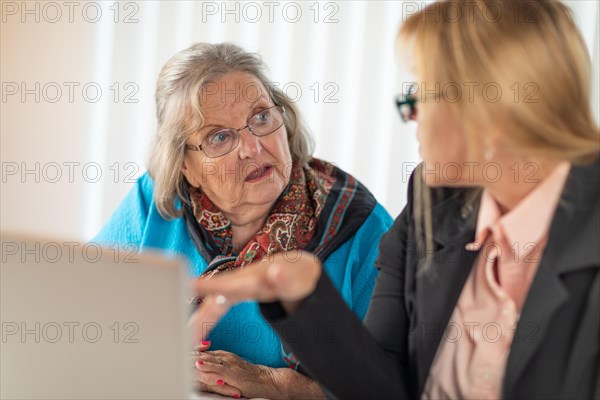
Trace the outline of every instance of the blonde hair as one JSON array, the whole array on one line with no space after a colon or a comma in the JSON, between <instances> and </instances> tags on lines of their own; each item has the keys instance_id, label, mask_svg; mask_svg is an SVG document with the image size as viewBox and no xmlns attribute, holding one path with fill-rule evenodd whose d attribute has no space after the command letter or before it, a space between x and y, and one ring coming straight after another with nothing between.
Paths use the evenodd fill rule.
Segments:
<instances>
[{"instance_id":1,"label":"blonde hair","mask_svg":"<svg viewBox=\"0 0 600 400\"><path fill-rule=\"evenodd\" d=\"M166 219L176 218L182 215L182 210L177 207L177 200L185 201L181 188L185 178L182 173L185 140L203 127L204 119L201 104L201 91L211 82L225 74L240 71L252 74L259 80L268 92L275 104L285 108L284 119L292 160L305 164L310 159L314 146L308 131L301 119L295 104L279 89L269 84L266 75L266 66L258 54L246 52L242 48L230 43L211 44L205 43L197 43L175 54L162 68L158 77L156 93L156 108L158 129L151 153L148 170L155 183L154 190L154 201L161 216Z\"/></svg>"},{"instance_id":2,"label":"blonde hair","mask_svg":"<svg viewBox=\"0 0 600 400\"><path fill-rule=\"evenodd\" d=\"M437 84L437 88L477 83L481 85L491 84L500 87L503 92L499 99L491 102L483 90L475 90L472 97L464 94L455 101L447 102L453 114L462 125L467 138L468 154L472 155L476 147L482 143L482 132L489 126L503 128L503 144L516 154L558 160L567 160L575 164L591 163L600 153L600 131L594 119L590 100L591 80L591 62L587 48L568 8L559 1L471 0L434 2L408 18L399 31L397 40L414 58L416 71L429 91ZM415 180L415 214L418 229L425 230L426 248L432 250L431 192L417 176Z\"/></svg>"}]
</instances>

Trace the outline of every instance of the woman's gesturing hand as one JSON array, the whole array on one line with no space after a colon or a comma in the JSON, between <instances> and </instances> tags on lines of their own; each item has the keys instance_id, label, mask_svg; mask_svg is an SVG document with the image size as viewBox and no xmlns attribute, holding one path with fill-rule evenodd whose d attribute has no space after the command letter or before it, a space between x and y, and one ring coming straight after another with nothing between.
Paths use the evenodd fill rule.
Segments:
<instances>
[{"instance_id":1,"label":"woman's gesturing hand","mask_svg":"<svg viewBox=\"0 0 600 400\"><path fill-rule=\"evenodd\" d=\"M199 343L208 333L202 327L211 326L233 305L244 300L255 300L263 302L281 301L284 308L290 313L295 310L303 299L313 292L321 273L321 264L315 255L300 251L284 253L278 253L258 263L249 265L242 269L221 273L210 279L206 280L202 279L195 282L195 290L199 295L204 296L204 300L189 320L194 344Z\"/></svg>"}]
</instances>

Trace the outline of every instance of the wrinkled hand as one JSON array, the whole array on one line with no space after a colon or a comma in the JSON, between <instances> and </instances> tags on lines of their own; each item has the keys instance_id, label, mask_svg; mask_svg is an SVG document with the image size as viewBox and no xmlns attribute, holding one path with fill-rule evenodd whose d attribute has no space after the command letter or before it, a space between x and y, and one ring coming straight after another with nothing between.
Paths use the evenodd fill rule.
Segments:
<instances>
[{"instance_id":1,"label":"wrinkled hand","mask_svg":"<svg viewBox=\"0 0 600 400\"><path fill-rule=\"evenodd\" d=\"M266 387L270 368L263 366L253 364L245 361L233 353L219 350L215 351L207 351L210 345L208 342L203 342L202 346L198 346L192 356L195 371L193 374L193 379L197 389L202 391L216 393L236 398L242 396L250 398L264 396L268 390Z\"/></svg>"},{"instance_id":2,"label":"wrinkled hand","mask_svg":"<svg viewBox=\"0 0 600 400\"><path fill-rule=\"evenodd\" d=\"M250 265L242 269L221 273L208 280L200 279L195 284L195 289L198 294L205 296L201 305L191 317L188 324L192 331L192 338L194 343L198 343L209 333L201 328L216 323L221 316L225 314L232 305L245 300L256 300L262 302L270 302L279 300L289 313L293 312L304 298L314 291L322 270L321 265L316 256L307 252L296 251L285 253L278 253L261 262Z\"/></svg>"},{"instance_id":3,"label":"wrinkled hand","mask_svg":"<svg viewBox=\"0 0 600 400\"><path fill-rule=\"evenodd\" d=\"M206 392L215 393L236 398L241 398L241 392L238 388L231 385L220 375L214 371L207 370L203 372L200 367L202 367L207 354L215 353L213 352L207 352L210 346L210 342L202 342L201 346L197 346L191 355L192 371L192 380L196 390ZM222 366L219 362L224 362L224 358L216 358L214 355L210 360Z\"/></svg>"}]
</instances>

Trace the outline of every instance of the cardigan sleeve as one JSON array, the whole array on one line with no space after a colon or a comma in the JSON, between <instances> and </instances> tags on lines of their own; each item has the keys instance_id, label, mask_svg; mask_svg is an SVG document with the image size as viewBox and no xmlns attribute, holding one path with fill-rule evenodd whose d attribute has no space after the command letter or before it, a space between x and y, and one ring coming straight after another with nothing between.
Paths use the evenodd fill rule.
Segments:
<instances>
[{"instance_id":1,"label":"cardigan sleeve","mask_svg":"<svg viewBox=\"0 0 600 400\"><path fill-rule=\"evenodd\" d=\"M378 246L384 233L389 230L393 222L393 220L381 205L377 204L372 213L357 233L353 241L348 258L348 264L347 268L351 268L351 298L345 303L353 305L350 307L361 320L365 317L371 298L378 272L374 266L376 262L378 254Z\"/></svg>"},{"instance_id":2,"label":"cardigan sleeve","mask_svg":"<svg viewBox=\"0 0 600 400\"><path fill-rule=\"evenodd\" d=\"M91 241L104 245L135 246L139 247L141 243L147 223L150 205L152 198L153 182L147 173L139 178L136 183L113 213L108 221L97 235Z\"/></svg>"}]
</instances>

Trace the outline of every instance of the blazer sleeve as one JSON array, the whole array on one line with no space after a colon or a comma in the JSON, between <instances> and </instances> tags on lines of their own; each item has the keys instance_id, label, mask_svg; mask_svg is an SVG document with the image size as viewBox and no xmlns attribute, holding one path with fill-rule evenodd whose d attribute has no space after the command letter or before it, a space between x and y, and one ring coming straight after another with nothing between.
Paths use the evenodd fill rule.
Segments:
<instances>
[{"instance_id":1,"label":"blazer sleeve","mask_svg":"<svg viewBox=\"0 0 600 400\"><path fill-rule=\"evenodd\" d=\"M295 313L287 315L279 302L263 303L260 308L264 316L281 338L282 342L301 360L307 373L319 382L331 397L347 399L375 399L408 398L410 393L407 350L409 323L404 301L404 272L409 231L411 192L409 183L409 203L380 242L378 259L376 263L379 273L364 323L349 309L337 292L327 274L323 272L313 293L307 297Z\"/></svg>"}]
</instances>

